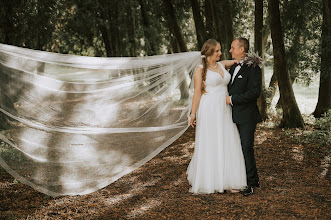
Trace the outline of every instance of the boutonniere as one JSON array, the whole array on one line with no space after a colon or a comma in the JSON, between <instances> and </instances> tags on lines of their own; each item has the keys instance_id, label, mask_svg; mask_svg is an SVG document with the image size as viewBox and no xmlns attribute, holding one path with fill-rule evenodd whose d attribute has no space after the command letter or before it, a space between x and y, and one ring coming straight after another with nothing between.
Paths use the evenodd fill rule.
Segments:
<instances>
[{"instance_id":1,"label":"boutonniere","mask_svg":"<svg viewBox=\"0 0 331 220\"><path fill-rule=\"evenodd\" d=\"M253 65L254 67L258 65L259 66L261 66L263 64L263 60L258 54L258 53L253 52L249 52L245 54L247 55L246 56L244 60L244 64L247 64L249 66Z\"/></svg>"}]
</instances>

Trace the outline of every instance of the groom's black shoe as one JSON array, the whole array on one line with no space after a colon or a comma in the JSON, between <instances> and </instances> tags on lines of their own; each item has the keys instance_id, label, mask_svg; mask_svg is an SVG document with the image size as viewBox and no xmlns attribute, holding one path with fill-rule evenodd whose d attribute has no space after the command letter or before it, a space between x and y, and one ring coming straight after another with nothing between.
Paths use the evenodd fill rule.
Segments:
<instances>
[{"instance_id":1,"label":"groom's black shoe","mask_svg":"<svg viewBox=\"0 0 331 220\"><path fill-rule=\"evenodd\" d=\"M253 194L253 186L250 186L250 185L246 187L242 193L244 196L248 196Z\"/></svg>"},{"instance_id":2,"label":"groom's black shoe","mask_svg":"<svg viewBox=\"0 0 331 220\"><path fill-rule=\"evenodd\" d=\"M255 187L260 187L260 185L259 181L257 182L251 186Z\"/></svg>"}]
</instances>

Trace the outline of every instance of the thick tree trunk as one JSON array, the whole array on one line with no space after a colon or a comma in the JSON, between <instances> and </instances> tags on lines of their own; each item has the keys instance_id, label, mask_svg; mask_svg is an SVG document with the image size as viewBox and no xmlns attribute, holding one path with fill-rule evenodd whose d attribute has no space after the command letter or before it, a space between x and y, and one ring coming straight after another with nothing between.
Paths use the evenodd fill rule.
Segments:
<instances>
[{"instance_id":1,"label":"thick tree trunk","mask_svg":"<svg viewBox=\"0 0 331 220\"><path fill-rule=\"evenodd\" d=\"M231 55L229 52L231 44L234 38L233 29L233 21L230 4L229 0L225 0L221 1L223 11L225 14L223 15L224 21L224 25L226 38L226 42L222 44L223 46L222 51L225 55L227 60L228 59L231 59Z\"/></svg>"},{"instance_id":2,"label":"thick tree trunk","mask_svg":"<svg viewBox=\"0 0 331 220\"><path fill-rule=\"evenodd\" d=\"M177 21L174 8L172 4L171 0L163 0L166 10L167 18L170 30L173 34L177 41L181 52L188 52L187 47L183 37L179 26Z\"/></svg>"},{"instance_id":3,"label":"thick tree trunk","mask_svg":"<svg viewBox=\"0 0 331 220\"><path fill-rule=\"evenodd\" d=\"M202 47L202 46L206 39L205 36L205 28L201 14L200 7L200 1L198 0L190 0L191 4L195 25L197 40L197 46L199 51Z\"/></svg>"},{"instance_id":4,"label":"thick tree trunk","mask_svg":"<svg viewBox=\"0 0 331 220\"><path fill-rule=\"evenodd\" d=\"M323 0L323 18L322 31L321 54L321 67L320 80L319 93L318 102L315 110L313 114L316 118L320 117L325 113L331 108L331 64L330 60L331 54L331 1L327 0Z\"/></svg>"},{"instance_id":5,"label":"thick tree trunk","mask_svg":"<svg viewBox=\"0 0 331 220\"><path fill-rule=\"evenodd\" d=\"M268 6L270 17L270 24L273 46L274 60L279 86L280 95L282 103L283 115L282 121L280 125L282 127L286 127L290 128L297 127L304 127L303 119L297 104L294 94L289 74L285 57L285 48L284 44L282 31L281 26L279 6L279 0L268 0L269 5Z\"/></svg>"},{"instance_id":6,"label":"thick tree trunk","mask_svg":"<svg viewBox=\"0 0 331 220\"><path fill-rule=\"evenodd\" d=\"M263 0L255 0L255 32L254 37L255 35L254 44L254 49L261 57L262 55L262 51L263 45L262 47L263 39ZM266 120L267 116L266 94L264 70L262 71L262 83L261 94L258 100L258 105L262 119L262 120Z\"/></svg>"}]
</instances>

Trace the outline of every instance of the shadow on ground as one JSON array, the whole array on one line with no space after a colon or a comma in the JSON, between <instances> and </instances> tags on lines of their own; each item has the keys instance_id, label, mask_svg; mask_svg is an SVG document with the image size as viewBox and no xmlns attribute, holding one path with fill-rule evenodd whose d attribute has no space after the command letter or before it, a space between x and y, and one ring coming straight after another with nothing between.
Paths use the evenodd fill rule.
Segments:
<instances>
[{"instance_id":1,"label":"shadow on ground","mask_svg":"<svg viewBox=\"0 0 331 220\"><path fill-rule=\"evenodd\" d=\"M261 187L257 189L255 195L244 197L240 194L224 194L194 195L189 192L189 185L186 179L186 169L193 154L194 148L194 129L188 129L179 139L150 161L143 166L108 186L92 194L81 196L67 196L54 198L46 196L16 181L2 169L0 169L0 219L86 219L129 219L133 218L142 219L218 219L222 218L227 219L286 219L290 218L309 219L331 219L330 207L331 203L329 162L322 161L327 157L326 153L328 146L321 147L312 143L303 145L297 142L280 129L258 128L256 135L256 151L257 163L261 181Z\"/></svg>"}]
</instances>

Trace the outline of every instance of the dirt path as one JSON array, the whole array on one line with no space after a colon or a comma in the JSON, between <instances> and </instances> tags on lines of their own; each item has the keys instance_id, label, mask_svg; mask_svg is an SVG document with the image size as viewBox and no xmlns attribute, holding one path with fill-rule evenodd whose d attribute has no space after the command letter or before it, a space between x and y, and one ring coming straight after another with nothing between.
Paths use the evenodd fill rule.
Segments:
<instances>
[{"instance_id":1,"label":"dirt path","mask_svg":"<svg viewBox=\"0 0 331 220\"><path fill-rule=\"evenodd\" d=\"M128 219L132 218L141 219L260 219L331 219L331 190L330 172L327 164L323 163L328 151L327 146L322 147L311 144L302 145L286 134L287 130L262 128L257 130L256 149L257 164L261 182L261 187L257 189L254 196L244 197L240 194L224 194L194 195L188 192L189 187L185 172L194 150L194 129L189 129L178 140L142 167L101 190L85 196L61 197L55 198L49 197L35 191L29 187L17 182L0 167L0 219Z\"/></svg>"}]
</instances>

